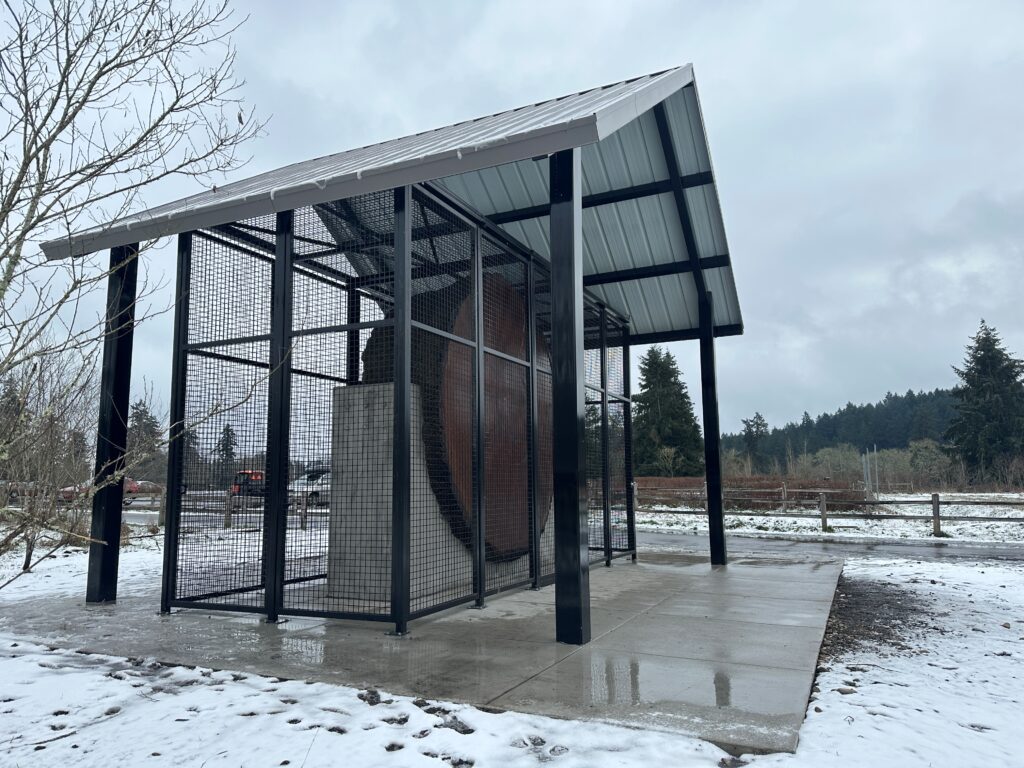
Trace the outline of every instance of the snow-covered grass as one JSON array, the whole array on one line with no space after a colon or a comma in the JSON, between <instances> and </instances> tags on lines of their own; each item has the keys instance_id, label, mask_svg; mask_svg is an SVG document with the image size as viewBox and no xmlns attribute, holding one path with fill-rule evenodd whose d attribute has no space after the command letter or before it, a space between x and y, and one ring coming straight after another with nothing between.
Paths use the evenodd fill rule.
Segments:
<instances>
[{"instance_id":1,"label":"snow-covered grass","mask_svg":"<svg viewBox=\"0 0 1024 768\"><path fill-rule=\"evenodd\" d=\"M133 660L56 650L0 635L0 764L12 766L279 766L533 766L547 761L562 767L649 765L668 759L676 765L715 767L725 754L706 742L661 733L513 713L490 713L468 706L414 699L320 683L309 683L198 668L166 667L152 660Z\"/></svg>"},{"instance_id":2,"label":"snow-covered grass","mask_svg":"<svg viewBox=\"0 0 1024 768\"><path fill-rule=\"evenodd\" d=\"M917 766L955 766L959 768L1024 765L1024 738L1021 734L1024 695L1024 564L848 560L843 573L848 578L901 586L930 605L934 614L931 624L905 640L910 650L867 649L848 654L817 677L820 692L809 708L797 754L760 757L753 762L757 766L872 766L878 768Z\"/></svg>"},{"instance_id":3,"label":"snow-covered grass","mask_svg":"<svg viewBox=\"0 0 1024 768\"><path fill-rule=\"evenodd\" d=\"M466 705L423 701L322 683L288 681L235 672L163 666L152 659L131 660L44 647L18 637L16 627L0 637L0 766L278 766L529 766L549 762L559 766L738 765L712 745L683 736L514 713L491 713ZM836 659L819 675L796 755L743 756L753 766L827 767L832 766L998 766L1023 764L1024 740L1018 733L1024 710L1024 563L979 563L861 559L847 561L844 577L869 589L893 585L909 591L932 615L903 639L907 648L867 647ZM76 593L83 589L86 553L74 551L44 563L0 593L0 603ZM159 575L160 551L156 543L145 541L122 552L125 578L151 579ZM15 561L0 561L0 572Z\"/></svg>"},{"instance_id":4,"label":"snow-covered grass","mask_svg":"<svg viewBox=\"0 0 1024 768\"><path fill-rule=\"evenodd\" d=\"M726 513L726 529L733 533L789 537L819 537L823 535L849 538L910 539L932 540L931 503L923 504L898 504L869 507L870 515L862 519L829 518L830 531L823 534L819 519L767 517L730 512ZM1007 494L942 494L942 500L955 502L941 507L941 517L974 516L1024 519L1024 493ZM963 522L943 521L940 528L949 538L977 542L1024 542L1024 522ZM651 532L667 531L702 533L707 531L706 515L681 513L682 508L663 507L640 507L636 513L636 529ZM885 500L920 500L923 494L884 494ZM994 500L1018 502L1012 506L954 503L958 501L990 501ZM929 520L893 520L892 515L929 515ZM816 514L814 507L804 507L801 512Z\"/></svg>"}]
</instances>

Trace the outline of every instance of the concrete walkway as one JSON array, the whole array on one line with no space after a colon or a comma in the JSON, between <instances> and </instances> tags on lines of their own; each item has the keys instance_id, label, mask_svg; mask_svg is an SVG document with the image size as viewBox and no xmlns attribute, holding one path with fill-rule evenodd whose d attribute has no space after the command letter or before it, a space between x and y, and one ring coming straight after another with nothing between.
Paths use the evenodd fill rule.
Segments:
<instances>
[{"instance_id":1,"label":"concrete walkway","mask_svg":"<svg viewBox=\"0 0 1024 768\"><path fill-rule=\"evenodd\" d=\"M125 597L115 606L87 606L79 599L16 602L6 605L0 626L5 632L59 646L102 653L334 683L562 717L597 719L700 736L733 751L792 751L796 746L841 562L828 559L737 558L725 568L712 569L702 557L678 553L645 553L637 564L619 560L609 569L599 566L592 569L593 642L581 648L554 643L554 588L509 594L492 600L484 610L458 609L414 623L407 638L390 637L379 624L295 618L270 626L255 615L189 611L159 616L156 585L151 593Z\"/></svg>"}]
</instances>

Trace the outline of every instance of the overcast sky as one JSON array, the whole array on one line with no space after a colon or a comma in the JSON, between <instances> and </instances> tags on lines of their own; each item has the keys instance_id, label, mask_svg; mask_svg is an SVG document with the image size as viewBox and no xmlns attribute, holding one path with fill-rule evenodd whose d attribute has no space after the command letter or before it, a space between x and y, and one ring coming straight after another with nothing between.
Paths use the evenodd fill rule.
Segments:
<instances>
[{"instance_id":1,"label":"overcast sky","mask_svg":"<svg viewBox=\"0 0 1024 768\"><path fill-rule=\"evenodd\" d=\"M236 36L239 75L246 80L246 98L269 123L266 135L248 147L254 159L234 179L281 165L435 127L689 62L695 67L746 332L718 342L720 406L723 431L738 431L741 419L759 410L773 426L856 402L876 401L887 392L951 386L966 343L982 317L997 328L1013 353L1024 353L1024 2L637 2L441 2L250 2L235 4L252 15ZM166 404L170 367L170 317L144 323L136 335L135 382L146 379ZM696 343L671 344L699 410L699 372ZM173 275L171 250L155 253L147 266L152 278ZM180 183L151 191L147 202L155 204L198 190Z\"/></svg>"}]
</instances>

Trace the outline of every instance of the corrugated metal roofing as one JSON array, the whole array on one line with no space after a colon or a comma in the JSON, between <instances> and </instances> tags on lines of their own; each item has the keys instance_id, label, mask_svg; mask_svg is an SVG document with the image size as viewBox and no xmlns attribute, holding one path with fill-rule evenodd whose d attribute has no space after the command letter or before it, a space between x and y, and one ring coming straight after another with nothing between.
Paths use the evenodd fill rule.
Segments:
<instances>
[{"instance_id":1,"label":"corrugated metal roofing","mask_svg":"<svg viewBox=\"0 0 1024 768\"><path fill-rule=\"evenodd\" d=\"M547 163L534 160L571 147L582 147L584 196L669 180L668 167L652 109L662 102L681 175L706 174L684 192L699 258L723 257L728 264L728 252L691 65L688 65L426 132L287 166L46 243L41 246L49 259L67 257L408 184L435 180L487 216L548 203ZM583 210L584 266L586 275L690 260L672 190L659 188L661 192ZM618 313L631 318L634 333L652 338L697 328L696 288L692 272L664 277L594 286L589 289ZM731 266L705 270L705 281L715 297L715 324L725 333L741 332L742 323ZM506 222L503 228L538 253L549 256L547 216Z\"/></svg>"}]
</instances>

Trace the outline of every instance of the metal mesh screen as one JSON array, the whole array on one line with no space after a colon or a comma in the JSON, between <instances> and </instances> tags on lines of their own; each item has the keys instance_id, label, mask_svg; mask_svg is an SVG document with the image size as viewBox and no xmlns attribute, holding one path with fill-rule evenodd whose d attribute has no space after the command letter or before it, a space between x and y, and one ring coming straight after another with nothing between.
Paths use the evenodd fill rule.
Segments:
<instances>
[{"instance_id":1,"label":"metal mesh screen","mask_svg":"<svg viewBox=\"0 0 1024 768\"><path fill-rule=\"evenodd\" d=\"M173 602L211 604L231 609L402 621L496 592L554 578L553 467L550 283L547 267L442 197L417 186L411 194L410 326L395 328L395 194L391 190L327 203L193 233L182 340L185 435L179 443L181 498L177 506ZM606 542L617 552L628 548L626 413L621 328L608 327L607 371L602 371L601 310L589 301L585 309L586 485L592 559L604 557ZM393 531L403 529L392 508L394 468L395 422L395 341L399 332L410 334L409 605L392 605ZM293 244L291 273L272 295L277 248ZM276 315L272 353L271 316L282 306L291 311L290 324ZM287 367L270 369L284 349L288 350ZM269 415L271 398L289 411ZM268 425L276 443L268 446Z\"/></svg>"},{"instance_id":2,"label":"metal mesh screen","mask_svg":"<svg viewBox=\"0 0 1024 768\"><path fill-rule=\"evenodd\" d=\"M486 354L485 379L487 383L485 450L485 528L488 545L487 587L489 591L505 589L528 582L530 576L528 555L530 546L529 445L529 412L528 367L488 354Z\"/></svg>"},{"instance_id":3,"label":"metal mesh screen","mask_svg":"<svg viewBox=\"0 0 1024 768\"><path fill-rule=\"evenodd\" d=\"M599 392L588 388L585 415L585 442L587 502L590 552L592 561L602 559L604 550L604 507L603 474L602 421L602 406Z\"/></svg>"},{"instance_id":4,"label":"metal mesh screen","mask_svg":"<svg viewBox=\"0 0 1024 768\"><path fill-rule=\"evenodd\" d=\"M422 192L414 192L412 215L412 321L423 324L412 329L411 397L410 594L412 613L420 613L471 597L474 593L474 537L478 507L475 502L476 430L475 346L458 340L472 341L477 335L475 275L473 268L475 233L468 223Z\"/></svg>"},{"instance_id":5,"label":"metal mesh screen","mask_svg":"<svg viewBox=\"0 0 1024 768\"><path fill-rule=\"evenodd\" d=\"M627 493L625 413L628 404L613 401L608 404L608 436L609 498L611 539L610 543L612 551L624 551L629 549L629 538L627 512Z\"/></svg>"},{"instance_id":6,"label":"metal mesh screen","mask_svg":"<svg viewBox=\"0 0 1024 768\"><path fill-rule=\"evenodd\" d=\"M258 234L242 235L217 231L194 233L190 263L191 287L187 295L188 326L186 335L184 423L188 426L181 440L180 486L182 490L179 510L174 599L258 608L263 604L263 529L266 462L269 307L273 244ZM272 218L240 222L237 233L274 227Z\"/></svg>"},{"instance_id":7,"label":"metal mesh screen","mask_svg":"<svg viewBox=\"0 0 1024 768\"><path fill-rule=\"evenodd\" d=\"M390 614L393 409L393 328L379 324L392 314L394 281L393 230L393 193L387 191L294 211L295 254L293 267L288 502L285 541L283 611L385 617Z\"/></svg>"}]
</instances>

